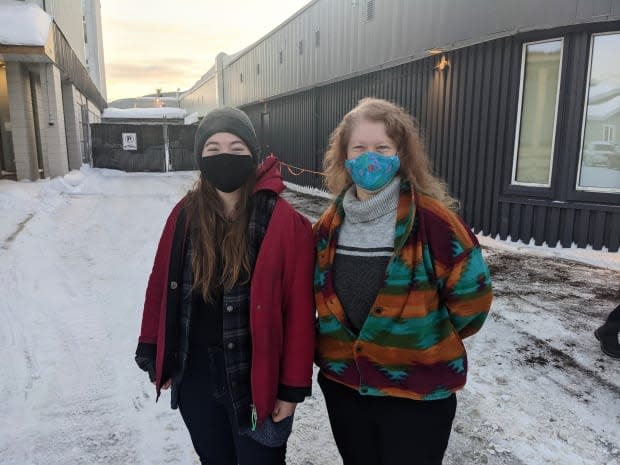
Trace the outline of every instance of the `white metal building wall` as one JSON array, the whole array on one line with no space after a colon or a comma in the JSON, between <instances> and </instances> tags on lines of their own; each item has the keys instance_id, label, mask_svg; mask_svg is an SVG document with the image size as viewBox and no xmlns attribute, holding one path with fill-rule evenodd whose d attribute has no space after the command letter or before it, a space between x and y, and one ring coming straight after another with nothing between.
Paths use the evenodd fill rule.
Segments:
<instances>
[{"instance_id":1,"label":"white metal building wall","mask_svg":"<svg viewBox=\"0 0 620 465\"><path fill-rule=\"evenodd\" d=\"M44 0L31 0L28 2L38 4L42 9L45 3L45 11L54 18L54 20L66 38L73 50L84 66L86 65L84 39L84 32L82 19L83 13L81 0Z\"/></svg>"},{"instance_id":2,"label":"white metal building wall","mask_svg":"<svg viewBox=\"0 0 620 465\"><path fill-rule=\"evenodd\" d=\"M426 56L429 49L437 47L449 49L459 48L528 30L544 29L588 22L620 19L620 0L590 1L572 0L470 0L461 3L451 0L315 0L266 36L240 53L224 70L224 104L238 106L335 80L397 64ZM315 32L319 30L319 46L315 45ZM303 41L301 54L299 42Z\"/></svg>"},{"instance_id":3,"label":"white metal building wall","mask_svg":"<svg viewBox=\"0 0 620 465\"><path fill-rule=\"evenodd\" d=\"M107 99L106 79L104 62L103 41L101 17L101 5L100 0L82 0L83 7L86 24L86 28L87 42L85 46L86 50L87 68L92 79L104 98Z\"/></svg>"}]
</instances>

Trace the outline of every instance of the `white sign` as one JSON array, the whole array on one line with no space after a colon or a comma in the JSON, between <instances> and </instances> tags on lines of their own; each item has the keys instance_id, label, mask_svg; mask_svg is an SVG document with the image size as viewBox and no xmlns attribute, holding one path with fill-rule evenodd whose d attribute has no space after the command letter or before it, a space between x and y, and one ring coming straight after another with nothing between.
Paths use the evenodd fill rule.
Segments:
<instances>
[{"instance_id":1,"label":"white sign","mask_svg":"<svg viewBox=\"0 0 620 465\"><path fill-rule=\"evenodd\" d=\"M122 133L122 136L123 150L137 150L137 140L136 133Z\"/></svg>"}]
</instances>

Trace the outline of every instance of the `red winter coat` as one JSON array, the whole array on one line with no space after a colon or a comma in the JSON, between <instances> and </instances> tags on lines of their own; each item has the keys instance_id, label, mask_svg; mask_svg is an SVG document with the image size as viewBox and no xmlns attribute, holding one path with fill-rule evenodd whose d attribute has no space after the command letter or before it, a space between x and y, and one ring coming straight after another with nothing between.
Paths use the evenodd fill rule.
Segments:
<instances>
[{"instance_id":1,"label":"red winter coat","mask_svg":"<svg viewBox=\"0 0 620 465\"><path fill-rule=\"evenodd\" d=\"M308 220L293 209L287 201L278 197L273 213L258 254L250 285L250 328L252 344L251 385L252 398L260 424L273 410L279 384L297 388L309 388L312 383L312 369L315 339L315 311L313 289L314 255L314 244L311 226ZM176 288L177 283L169 283L168 274L176 223L183 203L182 199L173 209L167 220L158 246L152 271L147 286L139 343L156 344L156 360L155 365L157 398L160 394L166 339L166 317L168 310L168 290L171 285ZM279 163L275 157L269 157L257 170L257 183L254 191L270 190L280 194L285 188L279 170Z\"/></svg>"}]
</instances>

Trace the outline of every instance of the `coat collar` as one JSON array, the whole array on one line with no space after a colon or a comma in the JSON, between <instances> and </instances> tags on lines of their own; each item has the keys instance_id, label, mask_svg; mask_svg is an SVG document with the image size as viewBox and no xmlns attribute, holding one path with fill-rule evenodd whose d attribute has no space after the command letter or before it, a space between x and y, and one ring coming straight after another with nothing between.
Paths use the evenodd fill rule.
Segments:
<instances>
[{"instance_id":1,"label":"coat collar","mask_svg":"<svg viewBox=\"0 0 620 465\"><path fill-rule=\"evenodd\" d=\"M415 192L408 182L403 180L400 185L400 189L395 226L394 251L387 266L384 283L371 309L371 316L374 309L380 308L382 313L391 314L399 314L406 301L411 284L415 265L414 260L415 253L411 237L416 215ZM338 241L339 232L345 217L345 213L342 205L345 190L335 200L320 220L315 230L315 239L317 246L317 260L315 272L315 293L318 305L324 304L343 326L350 327L345 314L344 309L335 292L333 281L333 267Z\"/></svg>"}]
</instances>

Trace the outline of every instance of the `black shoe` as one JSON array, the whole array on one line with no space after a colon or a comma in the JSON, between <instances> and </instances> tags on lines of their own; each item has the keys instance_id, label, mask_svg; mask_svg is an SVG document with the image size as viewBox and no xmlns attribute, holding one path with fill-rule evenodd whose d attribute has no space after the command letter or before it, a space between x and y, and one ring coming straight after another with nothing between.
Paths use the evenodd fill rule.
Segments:
<instances>
[{"instance_id":1,"label":"black shoe","mask_svg":"<svg viewBox=\"0 0 620 465\"><path fill-rule=\"evenodd\" d=\"M594 333L595 337L600 341L601 349L605 354L611 357L620 359L620 344L618 341L618 334L620 329L617 324L606 323L606 324L598 328Z\"/></svg>"}]
</instances>

